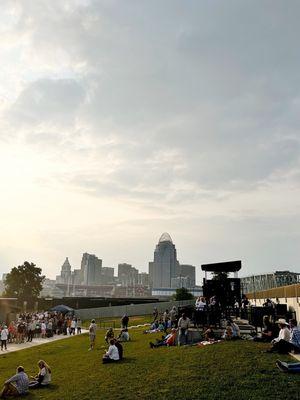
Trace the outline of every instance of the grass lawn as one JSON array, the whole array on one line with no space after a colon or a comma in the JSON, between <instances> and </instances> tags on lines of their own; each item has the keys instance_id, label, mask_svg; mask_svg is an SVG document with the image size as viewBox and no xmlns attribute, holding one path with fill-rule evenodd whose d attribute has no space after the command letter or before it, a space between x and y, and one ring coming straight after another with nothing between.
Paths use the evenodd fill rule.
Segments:
<instances>
[{"instance_id":1,"label":"grass lawn","mask_svg":"<svg viewBox=\"0 0 300 400\"><path fill-rule=\"evenodd\" d=\"M52 368L53 372L51 388L33 391L25 399L81 400L108 399L155 399L178 399L217 400L221 399L240 400L252 400L300 399L300 375L291 375L280 372L275 366L276 354L261 353L268 347L266 345L247 341L226 342L201 348L194 347L182 347L150 349L148 343L161 335L155 334L142 335L142 329L133 329L131 333L133 340L124 345L125 361L111 365L102 365L101 360L105 347L102 330L98 332L96 350L88 352L88 335L81 335L21 351L0 356L0 377L2 382L13 374L17 365L23 365L29 374L35 374L37 361L43 358ZM290 356L282 356L281 360L290 360Z\"/></svg>"},{"instance_id":2,"label":"grass lawn","mask_svg":"<svg viewBox=\"0 0 300 400\"><path fill-rule=\"evenodd\" d=\"M98 327L102 328L107 329L110 327L112 327L117 329L121 327L121 317L113 318L109 317L106 318L95 318ZM152 322L152 318L153 319L152 315L146 315L142 316L135 316L129 317L129 322L128 326L134 326ZM88 328L90 324L91 320L87 320L83 321L83 328Z\"/></svg>"}]
</instances>

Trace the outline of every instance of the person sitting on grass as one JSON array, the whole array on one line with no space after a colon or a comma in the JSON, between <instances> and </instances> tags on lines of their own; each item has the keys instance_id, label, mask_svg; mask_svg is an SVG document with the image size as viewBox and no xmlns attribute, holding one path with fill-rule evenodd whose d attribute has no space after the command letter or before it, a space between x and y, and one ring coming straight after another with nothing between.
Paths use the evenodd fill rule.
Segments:
<instances>
[{"instance_id":1,"label":"person sitting on grass","mask_svg":"<svg viewBox=\"0 0 300 400\"><path fill-rule=\"evenodd\" d=\"M29 383L28 375L24 372L24 367L20 366L17 369L17 373L5 382L4 385L3 389L1 393L0 398L4 398L7 396L17 396L24 395L28 393Z\"/></svg>"},{"instance_id":2,"label":"person sitting on grass","mask_svg":"<svg viewBox=\"0 0 300 400\"><path fill-rule=\"evenodd\" d=\"M118 339L114 339L114 343L118 350L119 354L119 360L122 360L123 358L123 347L119 340Z\"/></svg>"},{"instance_id":3,"label":"person sitting on grass","mask_svg":"<svg viewBox=\"0 0 300 400\"><path fill-rule=\"evenodd\" d=\"M51 381L51 370L50 368L45 361L41 360L38 363L39 372L38 373L35 377L32 377L33 379L34 380L29 382L29 388L34 388L45 387L49 385Z\"/></svg>"},{"instance_id":4,"label":"person sitting on grass","mask_svg":"<svg viewBox=\"0 0 300 400\"><path fill-rule=\"evenodd\" d=\"M105 354L102 360L103 364L108 363L116 362L120 360L119 351L115 344L115 339L110 339L110 345L108 350Z\"/></svg>"},{"instance_id":5,"label":"person sitting on grass","mask_svg":"<svg viewBox=\"0 0 300 400\"><path fill-rule=\"evenodd\" d=\"M160 320L158 326L158 330L162 332L163 330L164 332L165 327L163 322L164 321Z\"/></svg>"},{"instance_id":6,"label":"person sitting on grass","mask_svg":"<svg viewBox=\"0 0 300 400\"><path fill-rule=\"evenodd\" d=\"M229 340L231 340L233 336L233 331L230 321L227 321L226 323L225 330L223 334L222 339Z\"/></svg>"},{"instance_id":7,"label":"person sitting on grass","mask_svg":"<svg viewBox=\"0 0 300 400\"><path fill-rule=\"evenodd\" d=\"M128 329L122 329L118 337L117 338L118 341L121 342L125 342L130 340L130 335L129 337Z\"/></svg>"},{"instance_id":8,"label":"person sitting on grass","mask_svg":"<svg viewBox=\"0 0 300 400\"><path fill-rule=\"evenodd\" d=\"M291 352L289 344L290 343L291 335L290 331L288 327L289 325L284 318L279 318L278 322L280 329L278 337L272 340L272 347L266 352L271 352L288 353L290 350Z\"/></svg>"},{"instance_id":9,"label":"person sitting on grass","mask_svg":"<svg viewBox=\"0 0 300 400\"><path fill-rule=\"evenodd\" d=\"M228 321L230 322L232 329L232 339L240 339L240 330L238 325L230 318Z\"/></svg>"},{"instance_id":10,"label":"person sitting on grass","mask_svg":"<svg viewBox=\"0 0 300 400\"><path fill-rule=\"evenodd\" d=\"M295 319L291 319L290 318L289 323L291 330L291 337L290 342L292 346L291 350L289 351L294 351L295 353L299 353L300 351L300 331L297 325L297 320Z\"/></svg>"},{"instance_id":11,"label":"person sitting on grass","mask_svg":"<svg viewBox=\"0 0 300 400\"><path fill-rule=\"evenodd\" d=\"M290 332L290 339L288 340L282 339L273 344L273 348L270 350L277 351L283 354L291 352L298 353L300 353L300 331L298 327L297 326L297 322L294 318L289 320Z\"/></svg>"},{"instance_id":12,"label":"person sitting on grass","mask_svg":"<svg viewBox=\"0 0 300 400\"><path fill-rule=\"evenodd\" d=\"M149 343L149 344L151 348L155 348L163 346L174 346L175 344L176 339L177 331L174 327L171 331L171 333L165 336L163 340L157 340L155 344L152 342Z\"/></svg>"},{"instance_id":13,"label":"person sitting on grass","mask_svg":"<svg viewBox=\"0 0 300 400\"><path fill-rule=\"evenodd\" d=\"M109 343L110 339L114 339L114 332L112 327L108 329L105 336L105 340L107 344Z\"/></svg>"},{"instance_id":14,"label":"person sitting on grass","mask_svg":"<svg viewBox=\"0 0 300 400\"><path fill-rule=\"evenodd\" d=\"M205 341L214 341L215 339L215 334L211 326L210 326L203 332Z\"/></svg>"},{"instance_id":15,"label":"person sitting on grass","mask_svg":"<svg viewBox=\"0 0 300 400\"><path fill-rule=\"evenodd\" d=\"M159 324L159 323L156 319L156 322L155 320L151 326L151 329L149 330L154 330L152 331L158 330Z\"/></svg>"},{"instance_id":16,"label":"person sitting on grass","mask_svg":"<svg viewBox=\"0 0 300 400\"><path fill-rule=\"evenodd\" d=\"M160 331L159 329L159 325L158 321L155 321L150 327L150 329L143 331L144 334L151 333L155 333Z\"/></svg>"},{"instance_id":17,"label":"person sitting on grass","mask_svg":"<svg viewBox=\"0 0 300 400\"><path fill-rule=\"evenodd\" d=\"M266 314L263 318L263 328L261 334L261 336L255 336L253 340L256 341L262 342L266 342L268 343L272 341L278 334L278 329L275 324L271 323L270 321L270 317L267 315Z\"/></svg>"}]
</instances>

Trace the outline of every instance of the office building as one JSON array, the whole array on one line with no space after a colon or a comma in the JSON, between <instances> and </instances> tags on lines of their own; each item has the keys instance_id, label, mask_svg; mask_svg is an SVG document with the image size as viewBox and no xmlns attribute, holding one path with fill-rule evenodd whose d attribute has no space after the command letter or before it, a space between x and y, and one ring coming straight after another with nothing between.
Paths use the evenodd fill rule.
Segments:
<instances>
[{"instance_id":1,"label":"office building","mask_svg":"<svg viewBox=\"0 0 300 400\"><path fill-rule=\"evenodd\" d=\"M81 269L83 276L83 280L82 284L85 285L94 285L101 284L102 266L102 260L92 254L84 253L82 257L81 265Z\"/></svg>"},{"instance_id":2,"label":"office building","mask_svg":"<svg viewBox=\"0 0 300 400\"><path fill-rule=\"evenodd\" d=\"M177 258L177 254L176 249L169 234L167 233L163 233L160 238L154 252L154 261L149 264L149 272L151 281L154 288L171 288L171 280L177 276L179 265Z\"/></svg>"}]
</instances>

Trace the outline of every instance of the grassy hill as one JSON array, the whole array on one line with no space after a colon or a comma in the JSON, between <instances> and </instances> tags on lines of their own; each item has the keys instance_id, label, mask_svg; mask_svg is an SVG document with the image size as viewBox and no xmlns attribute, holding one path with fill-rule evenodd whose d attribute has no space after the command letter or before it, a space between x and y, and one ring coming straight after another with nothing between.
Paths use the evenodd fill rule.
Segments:
<instances>
[{"instance_id":1,"label":"grassy hill","mask_svg":"<svg viewBox=\"0 0 300 400\"><path fill-rule=\"evenodd\" d=\"M131 330L133 340L124 345L125 361L111 365L102 365L101 359L106 346L104 340L104 331L98 332L96 350L88 352L88 335L82 335L17 352L0 356L0 373L1 383L14 373L17 365L23 365L29 374L35 374L37 361L43 358L53 369L53 382L50 388L32 391L25 399L81 400L108 399L155 399L186 399L209 400L216 399L237 400L264 399L273 400L285 398L296 400L300 398L300 375L292 375L281 373L275 366L276 355L263 353L267 345L243 341L222 343L201 348L191 347L149 349L148 343L161 335L155 334L143 334L141 329ZM290 360L288 356L280 358Z\"/></svg>"}]
</instances>

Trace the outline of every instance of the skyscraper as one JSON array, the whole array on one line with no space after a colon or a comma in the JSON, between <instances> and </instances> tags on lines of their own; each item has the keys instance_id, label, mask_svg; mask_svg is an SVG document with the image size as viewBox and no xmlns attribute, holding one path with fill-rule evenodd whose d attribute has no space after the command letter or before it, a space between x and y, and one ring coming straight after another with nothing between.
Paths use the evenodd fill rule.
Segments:
<instances>
[{"instance_id":1,"label":"skyscraper","mask_svg":"<svg viewBox=\"0 0 300 400\"><path fill-rule=\"evenodd\" d=\"M176 277L179 266L176 249L169 234L165 232L161 236L157 245L154 252L154 261L149 264L149 272L153 288L171 288L171 280Z\"/></svg>"},{"instance_id":2,"label":"skyscraper","mask_svg":"<svg viewBox=\"0 0 300 400\"><path fill-rule=\"evenodd\" d=\"M83 276L83 284L86 285L94 285L101 284L102 264L102 260L97 257L94 255L86 253L84 253L82 257L81 265L81 269Z\"/></svg>"},{"instance_id":3,"label":"skyscraper","mask_svg":"<svg viewBox=\"0 0 300 400\"><path fill-rule=\"evenodd\" d=\"M196 270L195 266L187 264L180 264L178 269L177 276L180 277L188 277L189 279L188 281L190 286L188 287L194 287L196 284L196 277L195 270ZM185 287L187 287L186 285Z\"/></svg>"},{"instance_id":4,"label":"skyscraper","mask_svg":"<svg viewBox=\"0 0 300 400\"><path fill-rule=\"evenodd\" d=\"M125 263L122 263L118 264L118 279L122 286L134 286L138 284L138 270L135 268L130 264Z\"/></svg>"}]
</instances>

